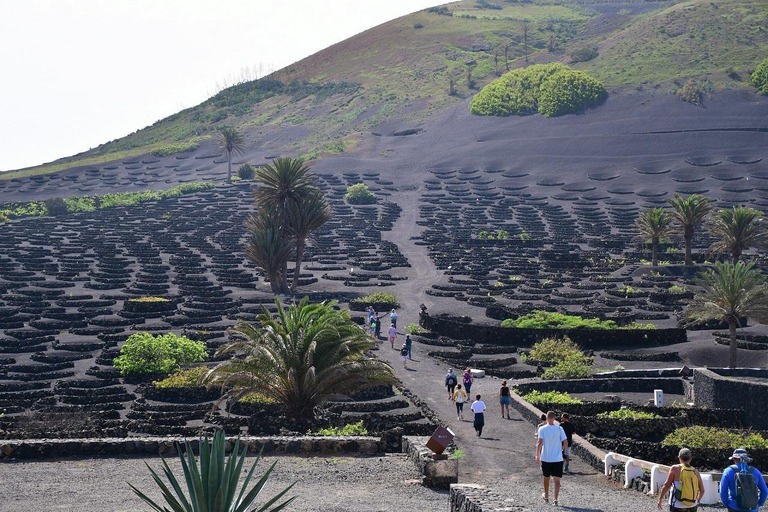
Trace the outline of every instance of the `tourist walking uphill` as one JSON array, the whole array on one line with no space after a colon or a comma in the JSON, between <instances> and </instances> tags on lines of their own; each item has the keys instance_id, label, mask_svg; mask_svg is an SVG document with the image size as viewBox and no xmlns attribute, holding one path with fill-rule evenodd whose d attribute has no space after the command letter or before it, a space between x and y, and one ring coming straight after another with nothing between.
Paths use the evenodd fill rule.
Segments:
<instances>
[{"instance_id":1,"label":"tourist walking uphill","mask_svg":"<svg viewBox=\"0 0 768 512\"><path fill-rule=\"evenodd\" d=\"M506 418L510 420L509 410L509 406L511 402L510 389L507 385L507 381L503 380L499 392L499 397L501 413L502 420L505 416L505 410L506 412Z\"/></svg>"},{"instance_id":2,"label":"tourist walking uphill","mask_svg":"<svg viewBox=\"0 0 768 512\"><path fill-rule=\"evenodd\" d=\"M464 372L463 377L462 383L467 394L471 394L471 388L474 379L471 373L470 368L466 368Z\"/></svg>"},{"instance_id":3,"label":"tourist walking uphill","mask_svg":"<svg viewBox=\"0 0 768 512\"><path fill-rule=\"evenodd\" d=\"M394 350L394 345L396 340L397 334L397 330L393 323L389 328L388 331L388 337L392 347Z\"/></svg>"},{"instance_id":4,"label":"tourist walking uphill","mask_svg":"<svg viewBox=\"0 0 768 512\"><path fill-rule=\"evenodd\" d=\"M451 367L445 377L445 385L448 391L448 396L449 400L453 399L454 395L454 391L458 382L458 378Z\"/></svg>"},{"instance_id":5,"label":"tourist walking uphill","mask_svg":"<svg viewBox=\"0 0 768 512\"><path fill-rule=\"evenodd\" d=\"M394 309L391 310L390 318L391 324L396 327L397 327L397 323L398 315Z\"/></svg>"},{"instance_id":6,"label":"tourist walking uphill","mask_svg":"<svg viewBox=\"0 0 768 512\"><path fill-rule=\"evenodd\" d=\"M548 411L546 415L546 424L540 427L538 431L538 438L536 450L536 463L540 464L543 476L543 485L544 491L541 498L546 502L549 502L550 479L554 479L554 505L558 505L559 494L563 469L563 453L567 448L567 438L565 432L559 425L555 425L555 415L554 411Z\"/></svg>"},{"instance_id":7,"label":"tourist walking uphill","mask_svg":"<svg viewBox=\"0 0 768 512\"><path fill-rule=\"evenodd\" d=\"M408 353L408 359L412 361L412 341L411 337L407 333L405 340L405 345L407 349ZM393 326L394 328L394 323Z\"/></svg>"},{"instance_id":8,"label":"tourist walking uphill","mask_svg":"<svg viewBox=\"0 0 768 512\"><path fill-rule=\"evenodd\" d=\"M749 465L751 459L746 449L740 448L735 450L730 458L734 463L723 472L720 485L720 497L722 502L727 508L729 512L756 512L768 501L768 489L760 471Z\"/></svg>"},{"instance_id":9,"label":"tourist walking uphill","mask_svg":"<svg viewBox=\"0 0 768 512\"><path fill-rule=\"evenodd\" d=\"M453 395L453 400L456 406L457 416L457 420L463 420L463 405L467 402L469 398L466 392L462 389L462 385L458 384L455 391Z\"/></svg>"},{"instance_id":10,"label":"tourist walking uphill","mask_svg":"<svg viewBox=\"0 0 768 512\"><path fill-rule=\"evenodd\" d=\"M696 512L699 504L705 493L704 485L699 471L691 466L692 455L690 450L682 447L678 456L679 464L672 466L665 482L659 493L658 508L662 510L662 501L667 492L672 489L669 495L669 512Z\"/></svg>"},{"instance_id":11,"label":"tourist walking uphill","mask_svg":"<svg viewBox=\"0 0 768 512\"><path fill-rule=\"evenodd\" d=\"M563 413L561 417L561 421L560 426L564 431L566 435L568 446L564 453L564 472L568 472L569 468L571 451L573 443L573 435L575 432L575 426L570 422L568 413Z\"/></svg>"}]
</instances>

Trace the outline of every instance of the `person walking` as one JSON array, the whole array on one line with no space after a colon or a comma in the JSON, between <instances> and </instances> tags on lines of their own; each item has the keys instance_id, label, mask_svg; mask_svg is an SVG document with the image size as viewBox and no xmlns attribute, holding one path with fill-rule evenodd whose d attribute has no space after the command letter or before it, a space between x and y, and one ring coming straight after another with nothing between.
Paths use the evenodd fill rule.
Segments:
<instances>
[{"instance_id":1,"label":"person walking","mask_svg":"<svg viewBox=\"0 0 768 512\"><path fill-rule=\"evenodd\" d=\"M507 385L507 381L503 379L499 392L499 397L501 413L502 420L505 416L505 410L506 412L506 418L510 420L509 410L509 406L511 402L510 389Z\"/></svg>"},{"instance_id":2,"label":"person walking","mask_svg":"<svg viewBox=\"0 0 768 512\"><path fill-rule=\"evenodd\" d=\"M554 506L558 505L559 494L560 490L563 466L563 453L567 447L567 440L565 432L559 425L555 425L555 414L553 410L546 413L546 424L539 428L535 459L537 464L540 464L543 476L543 487L544 491L542 495L544 502L549 503L550 479L554 479Z\"/></svg>"},{"instance_id":3,"label":"person walking","mask_svg":"<svg viewBox=\"0 0 768 512\"><path fill-rule=\"evenodd\" d=\"M727 508L728 512L756 512L765 504L768 497L768 489L760 471L749 465L751 459L746 449L738 447L729 459L734 463L723 472L720 483L720 497L722 502Z\"/></svg>"},{"instance_id":4,"label":"person walking","mask_svg":"<svg viewBox=\"0 0 768 512\"><path fill-rule=\"evenodd\" d=\"M378 315L374 317L375 321L375 335L377 339L379 339L381 334L382 324L381 317L384 315Z\"/></svg>"},{"instance_id":5,"label":"person walking","mask_svg":"<svg viewBox=\"0 0 768 512\"><path fill-rule=\"evenodd\" d=\"M486 409L486 405L481 399L481 395L478 394L475 401L471 404L471 409L474 414L473 426L476 431L476 435L479 437L481 436L484 425L484 413Z\"/></svg>"},{"instance_id":6,"label":"person walking","mask_svg":"<svg viewBox=\"0 0 768 512\"><path fill-rule=\"evenodd\" d=\"M575 426L570 422L568 413L563 413L561 417L561 421L560 425L563 429L566 435L568 446L564 453L564 472L568 472L569 468L571 451L573 443L573 435L575 432Z\"/></svg>"},{"instance_id":7,"label":"person walking","mask_svg":"<svg viewBox=\"0 0 768 512\"><path fill-rule=\"evenodd\" d=\"M397 330L395 326L391 325L388 330L388 334L389 340L393 349L394 349L394 345L396 340L397 334Z\"/></svg>"},{"instance_id":8,"label":"person walking","mask_svg":"<svg viewBox=\"0 0 768 512\"><path fill-rule=\"evenodd\" d=\"M471 387L473 383L473 377L470 368L466 368L464 372L463 377L462 383L466 392L469 394L471 391Z\"/></svg>"},{"instance_id":9,"label":"person walking","mask_svg":"<svg viewBox=\"0 0 768 512\"><path fill-rule=\"evenodd\" d=\"M405 340L405 344L407 348L408 352L408 356L409 360L412 360L412 340L409 334L407 334Z\"/></svg>"},{"instance_id":10,"label":"person walking","mask_svg":"<svg viewBox=\"0 0 768 512\"><path fill-rule=\"evenodd\" d=\"M453 399L454 395L454 391L458 382L458 378L451 367L445 377L445 385L448 391L448 396L449 400Z\"/></svg>"},{"instance_id":11,"label":"person walking","mask_svg":"<svg viewBox=\"0 0 768 512\"><path fill-rule=\"evenodd\" d=\"M457 415L457 420L463 420L463 405L469 400L467 393L462 389L462 385L458 383L452 397L456 407Z\"/></svg>"},{"instance_id":12,"label":"person walking","mask_svg":"<svg viewBox=\"0 0 768 512\"><path fill-rule=\"evenodd\" d=\"M546 414L542 414L540 417L540 421L538 425L536 426L534 434L538 442L538 432L541 427L545 425L546 425Z\"/></svg>"},{"instance_id":13,"label":"person walking","mask_svg":"<svg viewBox=\"0 0 768 512\"><path fill-rule=\"evenodd\" d=\"M690 449L682 448L678 455L679 464L671 466L668 476L659 493L659 498L657 504L658 509L662 510L662 501L671 487L672 491L669 495L669 512L696 512L699 504L705 493L704 484L699 471L691 466L692 455Z\"/></svg>"},{"instance_id":14,"label":"person walking","mask_svg":"<svg viewBox=\"0 0 768 512\"><path fill-rule=\"evenodd\" d=\"M403 362L403 366L407 368L408 352L408 351L407 347L403 343L400 353Z\"/></svg>"},{"instance_id":15,"label":"person walking","mask_svg":"<svg viewBox=\"0 0 768 512\"><path fill-rule=\"evenodd\" d=\"M396 309L392 309L390 315L390 320L393 326L397 327L397 323L398 315L395 310Z\"/></svg>"}]
</instances>

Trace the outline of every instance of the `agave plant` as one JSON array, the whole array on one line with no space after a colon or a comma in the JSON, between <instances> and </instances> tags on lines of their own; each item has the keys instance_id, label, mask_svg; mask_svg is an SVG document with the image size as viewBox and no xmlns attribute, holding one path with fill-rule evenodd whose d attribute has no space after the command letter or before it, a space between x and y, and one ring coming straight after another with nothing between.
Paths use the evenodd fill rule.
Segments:
<instances>
[{"instance_id":1,"label":"agave plant","mask_svg":"<svg viewBox=\"0 0 768 512\"><path fill-rule=\"evenodd\" d=\"M275 512L285 509L296 497L292 497L275 506L296 483L291 485L276 495L260 508L252 508L277 463L275 462L249 491L248 489L261 455L257 459L251 467L239 491L238 482L243 469L247 450L245 446L239 456L240 442L238 438L229 459L225 461L225 439L222 431L217 431L211 444L208 438L200 439L200 464L199 468L190 443L185 441L185 454L177 442L177 448L189 497L186 496L179 481L171 470L166 460L162 456L163 471L169 485L147 464L153 479L161 490L167 506L159 504L129 483L130 488L156 512Z\"/></svg>"}]
</instances>

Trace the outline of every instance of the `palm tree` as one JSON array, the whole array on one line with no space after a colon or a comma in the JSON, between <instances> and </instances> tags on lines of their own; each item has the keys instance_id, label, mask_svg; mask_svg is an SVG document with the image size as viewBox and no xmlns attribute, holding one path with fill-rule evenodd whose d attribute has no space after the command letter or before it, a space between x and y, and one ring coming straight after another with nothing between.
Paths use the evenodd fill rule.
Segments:
<instances>
[{"instance_id":1,"label":"palm tree","mask_svg":"<svg viewBox=\"0 0 768 512\"><path fill-rule=\"evenodd\" d=\"M709 251L715 253L729 253L734 264L738 262L744 250L753 247L762 247L766 245L768 237L763 220L763 213L753 208L739 206L728 209L721 209L716 215L710 227L710 233L720 239L709 247Z\"/></svg>"},{"instance_id":2,"label":"palm tree","mask_svg":"<svg viewBox=\"0 0 768 512\"><path fill-rule=\"evenodd\" d=\"M750 317L761 323L768 322L768 287L765 275L751 263L745 264L740 261L734 264L725 262L716 262L714 269L704 272L696 282L703 290L698 292L685 311L683 317L685 324L692 325L705 322L712 319L728 322L730 338L729 365L732 369L737 364L737 348L736 331L742 317Z\"/></svg>"},{"instance_id":3,"label":"palm tree","mask_svg":"<svg viewBox=\"0 0 768 512\"><path fill-rule=\"evenodd\" d=\"M245 149L245 143L242 137L235 127L224 126L219 129L218 144L227 153L228 161L228 169L227 182L231 184L232 174L232 155L238 155L244 153Z\"/></svg>"},{"instance_id":4,"label":"palm tree","mask_svg":"<svg viewBox=\"0 0 768 512\"><path fill-rule=\"evenodd\" d=\"M672 213L674 219L682 226L685 243L685 266L692 266L691 247L695 230L713 208L709 204L709 198L700 194L693 194L684 199L679 195L675 195L673 199L668 199L667 202L675 209Z\"/></svg>"},{"instance_id":5,"label":"palm tree","mask_svg":"<svg viewBox=\"0 0 768 512\"><path fill-rule=\"evenodd\" d=\"M293 249L293 246L284 225L275 208L269 207L263 207L255 214L251 214L246 221L246 227L251 236L246 244L245 251L246 256L254 263L262 268L269 279L272 292L277 293L287 291L284 285L286 281L284 272Z\"/></svg>"},{"instance_id":6,"label":"palm tree","mask_svg":"<svg viewBox=\"0 0 768 512\"><path fill-rule=\"evenodd\" d=\"M291 291L295 291L299 280L306 242L308 237L331 219L331 209L323 195L317 192L308 196L299 203L295 204L287 210L286 227L287 232L294 238L296 249L296 261Z\"/></svg>"},{"instance_id":7,"label":"palm tree","mask_svg":"<svg viewBox=\"0 0 768 512\"><path fill-rule=\"evenodd\" d=\"M670 230L670 225L672 220L672 216L665 208L658 207L643 211L638 218L636 224L640 233L639 238L644 242L650 239L652 246L652 264L654 267L658 265L657 249L661 239L666 237Z\"/></svg>"},{"instance_id":8,"label":"palm tree","mask_svg":"<svg viewBox=\"0 0 768 512\"><path fill-rule=\"evenodd\" d=\"M256 173L256 180L258 184L255 190L255 195L258 205L268 205L277 207L283 213L290 204L299 202L315 189L313 185L314 176L310 172L310 167L306 166L302 159L286 158L278 158L272 161L272 165L266 165L259 168Z\"/></svg>"},{"instance_id":9,"label":"palm tree","mask_svg":"<svg viewBox=\"0 0 768 512\"><path fill-rule=\"evenodd\" d=\"M233 329L244 336L244 340L228 344L217 351L217 355L233 354L237 357L221 363L209 372L205 380L208 385L219 385L230 390L226 395L236 400L252 392L261 393L283 405L287 416L294 418L313 418L315 407L332 398L343 395L373 384L392 383L395 379L391 366L380 360L367 358L364 352L375 347L375 341L351 321L348 310L336 310L336 301L312 304L305 296L300 302L285 308L276 300L277 312L274 319L265 307L258 317L258 327L242 321Z\"/></svg>"}]
</instances>

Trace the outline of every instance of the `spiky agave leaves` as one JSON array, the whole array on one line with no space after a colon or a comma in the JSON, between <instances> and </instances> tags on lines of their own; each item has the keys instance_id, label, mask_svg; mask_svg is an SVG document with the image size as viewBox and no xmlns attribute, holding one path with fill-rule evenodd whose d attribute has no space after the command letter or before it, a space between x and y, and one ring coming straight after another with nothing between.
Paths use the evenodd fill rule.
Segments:
<instances>
[{"instance_id":1,"label":"spiky agave leaves","mask_svg":"<svg viewBox=\"0 0 768 512\"><path fill-rule=\"evenodd\" d=\"M182 453L180 444L177 445L188 497L184 493L182 485L171 470L166 460L161 457L164 474L168 484L164 482L158 473L145 463L169 508L151 499L131 484L130 488L156 512L277 512L286 508L296 497L292 497L275 506L296 483L292 484L272 498L260 508L251 508L263 489L275 467L276 461L249 490L261 453L251 467L239 491L238 486L239 478L244 466L247 450L246 446L238 456L241 441L238 439L228 460L225 460L225 439L222 431L217 431L211 443L207 437L199 441L200 451L199 468L189 440L185 442L185 453Z\"/></svg>"}]
</instances>

